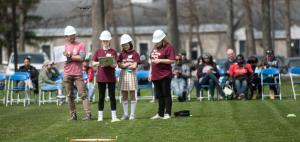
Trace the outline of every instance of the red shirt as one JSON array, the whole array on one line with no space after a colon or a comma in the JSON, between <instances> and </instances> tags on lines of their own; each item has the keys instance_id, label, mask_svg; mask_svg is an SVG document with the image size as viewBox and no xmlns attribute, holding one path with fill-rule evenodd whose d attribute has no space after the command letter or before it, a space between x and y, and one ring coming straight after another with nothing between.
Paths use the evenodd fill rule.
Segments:
<instances>
[{"instance_id":1,"label":"red shirt","mask_svg":"<svg viewBox=\"0 0 300 142\"><path fill-rule=\"evenodd\" d=\"M241 67L236 63L234 64L232 64L229 69L228 72L230 75L230 76L234 77L242 75L247 75L249 73L253 73L253 72L252 68L250 64L246 64L242 67Z\"/></svg>"},{"instance_id":2,"label":"red shirt","mask_svg":"<svg viewBox=\"0 0 300 142\"><path fill-rule=\"evenodd\" d=\"M151 69L152 67L151 75L151 79L154 80L160 80L164 78L172 78L172 69L171 64L165 64L161 63L157 64L151 62ZM157 49L159 48L154 48L151 53L151 60L156 59L166 59L175 60L175 53L174 49L171 44L167 43L163 48Z\"/></svg>"},{"instance_id":3,"label":"red shirt","mask_svg":"<svg viewBox=\"0 0 300 142\"><path fill-rule=\"evenodd\" d=\"M115 72L115 68L109 67L100 67L99 65L97 72L97 82L116 82ZM101 48L97 50L93 57L93 61L98 62L98 58L101 57L114 57L116 61L117 57L117 54L115 50L111 48L107 50L105 50L102 48Z\"/></svg>"},{"instance_id":4,"label":"red shirt","mask_svg":"<svg viewBox=\"0 0 300 142\"><path fill-rule=\"evenodd\" d=\"M67 75L82 75L82 62L70 61L72 62L65 62L64 67L64 74ZM71 43L65 44L65 51L72 55L72 56L76 55L80 55L80 52L86 52L85 49L85 45L81 42L77 42L74 44L69 44Z\"/></svg>"},{"instance_id":5,"label":"red shirt","mask_svg":"<svg viewBox=\"0 0 300 142\"><path fill-rule=\"evenodd\" d=\"M132 51L126 52L127 51L122 51L118 57L117 62L135 62L139 64L140 60L140 56L139 55L136 51Z\"/></svg>"}]
</instances>

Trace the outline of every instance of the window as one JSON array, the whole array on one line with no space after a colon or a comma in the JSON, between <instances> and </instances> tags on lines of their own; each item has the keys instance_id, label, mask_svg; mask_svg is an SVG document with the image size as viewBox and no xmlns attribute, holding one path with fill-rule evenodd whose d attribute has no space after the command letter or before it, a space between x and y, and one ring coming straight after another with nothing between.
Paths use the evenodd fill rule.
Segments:
<instances>
[{"instance_id":1,"label":"window","mask_svg":"<svg viewBox=\"0 0 300 142\"><path fill-rule=\"evenodd\" d=\"M300 39L294 39L293 41L292 39L291 46L291 56L294 57L300 56Z\"/></svg>"},{"instance_id":2,"label":"window","mask_svg":"<svg viewBox=\"0 0 300 142\"><path fill-rule=\"evenodd\" d=\"M239 40L239 45L240 51L239 49L239 54L245 54L246 45L244 40L240 41Z\"/></svg>"},{"instance_id":3,"label":"window","mask_svg":"<svg viewBox=\"0 0 300 142\"><path fill-rule=\"evenodd\" d=\"M191 59L193 60L197 60L198 56L198 46L197 42L192 42L191 45Z\"/></svg>"},{"instance_id":4,"label":"window","mask_svg":"<svg viewBox=\"0 0 300 142\"><path fill-rule=\"evenodd\" d=\"M147 58L148 52L148 43L141 43L139 44L140 50L140 55L145 55Z\"/></svg>"},{"instance_id":5,"label":"window","mask_svg":"<svg viewBox=\"0 0 300 142\"><path fill-rule=\"evenodd\" d=\"M42 45L42 47L41 47L43 52L45 52L48 57L52 57L50 55L50 45Z\"/></svg>"}]
</instances>

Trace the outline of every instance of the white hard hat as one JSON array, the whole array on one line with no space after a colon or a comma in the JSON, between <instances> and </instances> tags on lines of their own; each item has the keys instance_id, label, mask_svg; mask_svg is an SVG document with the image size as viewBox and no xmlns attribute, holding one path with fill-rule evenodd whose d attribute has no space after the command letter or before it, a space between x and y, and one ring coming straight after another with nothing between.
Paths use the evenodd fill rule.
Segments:
<instances>
[{"instance_id":1,"label":"white hard hat","mask_svg":"<svg viewBox=\"0 0 300 142\"><path fill-rule=\"evenodd\" d=\"M106 31L102 31L102 33L100 35L99 39L102 40L111 40L112 39L111 34L109 31L105 30Z\"/></svg>"},{"instance_id":2,"label":"white hard hat","mask_svg":"<svg viewBox=\"0 0 300 142\"><path fill-rule=\"evenodd\" d=\"M132 41L132 38L127 34L123 34L120 39L120 45L125 44Z\"/></svg>"},{"instance_id":3,"label":"white hard hat","mask_svg":"<svg viewBox=\"0 0 300 142\"><path fill-rule=\"evenodd\" d=\"M73 35L77 33L74 27L72 26L67 26L64 30L64 35L67 36Z\"/></svg>"},{"instance_id":4,"label":"white hard hat","mask_svg":"<svg viewBox=\"0 0 300 142\"><path fill-rule=\"evenodd\" d=\"M157 43L163 40L166 36L166 34L161 30L156 30L155 32L154 30L152 42L155 43Z\"/></svg>"}]
</instances>

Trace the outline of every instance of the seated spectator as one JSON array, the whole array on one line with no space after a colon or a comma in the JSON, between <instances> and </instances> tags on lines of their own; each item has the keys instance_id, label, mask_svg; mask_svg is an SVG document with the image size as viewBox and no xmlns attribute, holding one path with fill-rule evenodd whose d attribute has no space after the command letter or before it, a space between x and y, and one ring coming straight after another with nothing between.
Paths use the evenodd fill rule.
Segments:
<instances>
[{"instance_id":1,"label":"seated spectator","mask_svg":"<svg viewBox=\"0 0 300 142\"><path fill-rule=\"evenodd\" d=\"M178 101L181 102L182 102L186 101L186 97L184 91L185 93L186 83L183 77L182 76L181 70L180 68L176 68L172 70L174 71L173 72L174 76L171 81L171 88L175 95L178 96Z\"/></svg>"},{"instance_id":2,"label":"seated spectator","mask_svg":"<svg viewBox=\"0 0 300 142\"><path fill-rule=\"evenodd\" d=\"M245 97L248 98L248 92L247 94L248 86L248 82L249 76L251 76L253 72L253 71L250 64L246 63L244 59L243 55L238 55L236 58L237 63L231 65L228 72L231 77L233 78L235 90L236 90L236 97L239 99L244 99Z\"/></svg>"},{"instance_id":3,"label":"seated spectator","mask_svg":"<svg viewBox=\"0 0 300 142\"><path fill-rule=\"evenodd\" d=\"M30 61L31 61L30 57L25 57L24 60L24 65L19 67L18 72L28 72L30 75L30 80L31 80L29 84L28 82L29 87L33 89L35 94L38 94L38 81L39 73L37 69L35 67L31 66ZM20 82L19 81L18 86L25 86L25 82Z\"/></svg>"},{"instance_id":4,"label":"seated spectator","mask_svg":"<svg viewBox=\"0 0 300 142\"><path fill-rule=\"evenodd\" d=\"M83 63L83 76L84 82L86 86L88 94L88 98L90 102L92 102L94 95L94 82L93 84L94 76L94 72L93 68L89 66L89 61L87 60L86 59Z\"/></svg>"},{"instance_id":5,"label":"seated spectator","mask_svg":"<svg viewBox=\"0 0 300 142\"><path fill-rule=\"evenodd\" d=\"M274 51L269 49L265 51L265 57L263 59L261 63L262 63L262 69L268 68L273 67L271 68L276 68L278 69L280 64L280 60L276 57L274 55ZM270 85L270 99L275 99L274 95L278 95L279 94L278 87L277 85ZM264 80L265 82L274 83L274 77L275 79L275 80L279 81L279 80L278 76L269 76L271 77L264 78Z\"/></svg>"},{"instance_id":6,"label":"seated spectator","mask_svg":"<svg viewBox=\"0 0 300 142\"><path fill-rule=\"evenodd\" d=\"M222 91L222 87L220 86L218 78L220 77L216 64L216 63L213 62L213 57L209 54L207 53L203 55L202 59L202 63L199 67L197 71L197 76L199 80L199 84L202 89L202 85L209 85L209 91L212 98L214 98L214 90L216 87L218 91L223 98L224 96L224 92Z\"/></svg>"},{"instance_id":7,"label":"seated spectator","mask_svg":"<svg viewBox=\"0 0 300 142\"><path fill-rule=\"evenodd\" d=\"M174 81L178 81L182 79L184 79L184 85L183 92L180 98L179 97L180 101L186 101L186 97L188 92L186 91L188 91L187 86L188 88L188 80L190 77L190 68L187 63L183 63L182 56L183 55L177 55L175 58L175 64L173 64L173 73L174 75L178 74L180 76L176 76L179 78L177 80L176 77Z\"/></svg>"},{"instance_id":8,"label":"seated spectator","mask_svg":"<svg viewBox=\"0 0 300 142\"><path fill-rule=\"evenodd\" d=\"M194 83L194 86L196 90L195 89L197 99L200 100L200 89L201 89L199 84L199 80L197 78L197 70L202 63L202 57L200 57L197 59L197 63L196 65L191 67L191 77Z\"/></svg>"},{"instance_id":9,"label":"seated spectator","mask_svg":"<svg viewBox=\"0 0 300 142\"><path fill-rule=\"evenodd\" d=\"M258 61L257 57L254 56L250 56L248 59L247 63L251 65L251 67L254 72L250 77L249 81L250 93L251 93L249 97L253 98L251 99L255 99L258 97L256 96L261 96L262 91L261 80L260 75L256 72L259 68Z\"/></svg>"},{"instance_id":10,"label":"seated spectator","mask_svg":"<svg viewBox=\"0 0 300 142\"><path fill-rule=\"evenodd\" d=\"M61 79L53 80L51 79L54 78L57 72L52 72L58 69L54 69L51 62L47 60L45 61L44 62L43 67L41 71L40 70L39 78L39 82L41 86L40 86L42 90L47 90L56 89L58 90L58 94L57 98L60 99L59 104L61 105L64 101L65 96L63 94L63 90L62 81Z\"/></svg>"}]
</instances>

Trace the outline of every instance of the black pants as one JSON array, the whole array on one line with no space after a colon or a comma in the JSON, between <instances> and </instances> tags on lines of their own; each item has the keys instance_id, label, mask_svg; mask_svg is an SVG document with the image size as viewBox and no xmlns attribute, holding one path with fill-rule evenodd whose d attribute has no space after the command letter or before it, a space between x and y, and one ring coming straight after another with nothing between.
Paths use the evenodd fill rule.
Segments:
<instances>
[{"instance_id":1,"label":"black pants","mask_svg":"<svg viewBox=\"0 0 300 142\"><path fill-rule=\"evenodd\" d=\"M98 109L99 111L103 111L104 107L105 94L106 90L106 86L108 85L108 90L111 106L111 110L116 110L116 106L115 89L115 82L109 82L105 83L101 82L98 82L99 96Z\"/></svg>"},{"instance_id":2,"label":"black pants","mask_svg":"<svg viewBox=\"0 0 300 142\"><path fill-rule=\"evenodd\" d=\"M172 104L171 91L171 78L164 78L160 80L157 80L153 81L154 85L155 92L157 96L158 100L159 108L158 107L158 112L159 116L163 117L165 112L170 115L171 115Z\"/></svg>"}]
</instances>

